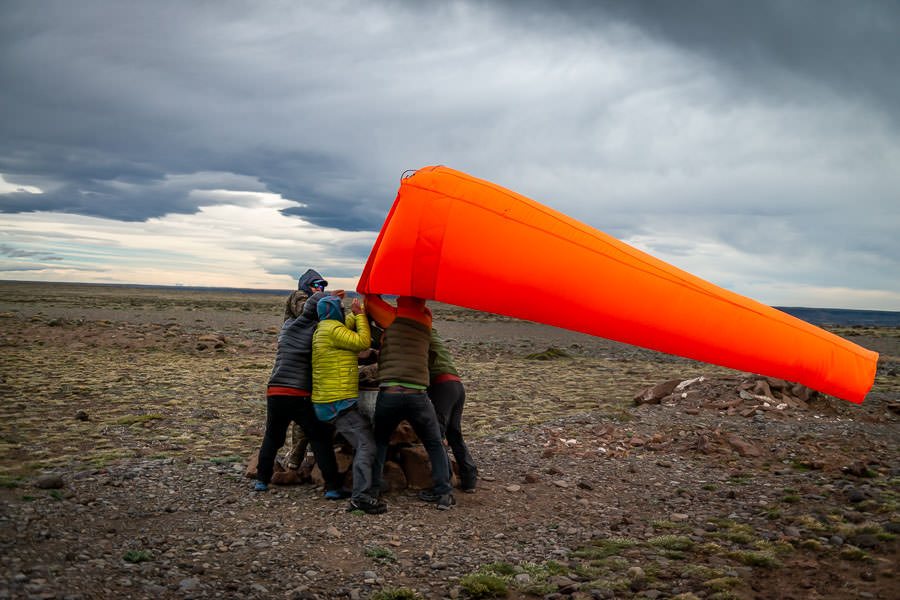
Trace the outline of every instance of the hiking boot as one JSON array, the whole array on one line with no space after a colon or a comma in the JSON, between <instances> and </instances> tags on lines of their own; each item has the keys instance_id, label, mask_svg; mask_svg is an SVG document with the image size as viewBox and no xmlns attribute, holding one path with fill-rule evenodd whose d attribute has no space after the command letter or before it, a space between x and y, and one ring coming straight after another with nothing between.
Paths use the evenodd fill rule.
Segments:
<instances>
[{"instance_id":1,"label":"hiking boot","mask_svg":"<svg viewBox=\"0 0 900 600\"><path fill-rule=\"evenodd\" d=\"M351 496L351 491L342 488L337 490L327 490L325 493L325 498L329 500L337 500L347 498Z\"/></svg>"},{"instance_id":2,"label":"hiking boot","mask_svg":"<svg viewBox=\"0 0 900 600\"><path fill-rule=\"evenodd\" d=\"M476 479L472 478L474 479L469 480L465 480L461 482L460 486L465 493L475 493L476 489Z\"/></svg>"},{"instance_id":3,"label":"hiking boot","mask_svg":"<svg viewBox=\"0 0 900 600\"><path fill-rule=\"evenodd\" d=\"M419 495L419 499L425 502L437 502L441 499L442 495L435 492L433 488L431 489L427 489L420 491Z\"/></svg>"},{"instance_id":4,"label":"hiking boot","mask_svg":"<svg viewBox=\"0 0 900 600\"><path fill-rule=\"evenodd\" d=\"M436 508L439 510L448 510L455 506L456 502L455 498L452 493L448 493L443 495L437 500L437 504Z\"/></svg>"},{"instance_id":5,"label":"hiking boot","mask_svg":"<svg viewBox=\"0 0 900 600\"><path fill-rule=\"evenodd\" d=\"M259 492L264 492L268 490L268 486L267 484L260 481L259 482L258 480L254 486L253 490Z\"/></svg>"},{"instance_id":6,"label":"hiking boot","mask_svg":"<svg viewBox=\"0 0 900 600\"><path fill-rule=\"evenodd\" d=\"M380 514L386 512L386 504L382 502L368 502L360 500L350 500L348 505L347 512L352 512L358 510L360 510L368 514Z\"/></svg>"}]
</instances>

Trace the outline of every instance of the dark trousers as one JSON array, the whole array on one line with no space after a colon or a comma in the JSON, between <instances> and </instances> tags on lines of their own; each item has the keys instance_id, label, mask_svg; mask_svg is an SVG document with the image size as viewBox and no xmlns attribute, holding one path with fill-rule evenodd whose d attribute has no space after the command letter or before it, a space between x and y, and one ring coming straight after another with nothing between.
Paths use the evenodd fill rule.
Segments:
<instances>
[{"instance_id":1,"label":"dark trousers","mask_svg":"<svg viewBox=\"0 0 900 600\"><path fill-rule=\"evenodd\" d=\"M401 394L379 391L374 416L374 434L376 446L376 461L375 470L380 482L391 436L399 423L404 420L408 421L427 451L431 465L434 483L434 491L439 494L445 494L452 491L449 468L449 461L443 444L435 410L425 392Z\"/></svg>"},{"instance_id":2,"label":"dark trousers","mask_svg":"<svg viewBox=\"0 0 900 600\"><path fill-rule=\"evenodd\" d=\"M462 436L461 423L462 415L465 402L465 389L460 381L445 381L430 386L426 392L434 407L442 435L446 438L458 465L460 480L463 486L474 485L477 478L477 467Z\"/></svg>"},{"instance_id":3,"label":"dark trousers","mask_svg":"<svg viewBox=\"0 0 900 600\"><path fill-rule=\"evenodd\" d=\"M338 473L336 460L333 448L334 427L321 421L316 417L310 397L288 396L267 396L267 409L266 430L259 453L258 466L258 480L268 485L272 478L275 458L279 449L284 445L287 429L292 421L301 426L308 439L326 484L326 489L335 490L342 488L342 481Z\"/></svg>"}]
</instances>

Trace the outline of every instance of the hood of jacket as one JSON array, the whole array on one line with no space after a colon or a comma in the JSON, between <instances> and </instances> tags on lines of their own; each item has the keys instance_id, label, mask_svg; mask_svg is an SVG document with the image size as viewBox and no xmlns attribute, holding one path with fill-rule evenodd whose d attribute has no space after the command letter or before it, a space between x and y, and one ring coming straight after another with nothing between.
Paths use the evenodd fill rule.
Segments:
<instances>
[{"instance_id":1,"label":"hood of jacket","mask_svg":"<svg viewBox=\"0 0 900 600\"><path fill-rule=\"evenodd\" d=\"M317 312L319 320L320 321L331 319L343 322L344 320L344 312L340 297L334 296L327 296L318 301L317 306Z\"/></svg>"},{"instance_id":2,"label":"hood of jacket","mask_svg":"<svg viewBox=\"0 0 900 600\"><path fill-rule=\"evenodd\" d=\"M318 280L324 280L324 278L316 271L312 269L308 269L298 280L298 290L306 292L309 296L313 294L313 290L311 286L312 283Z\"/></svg>"},{"instance_id":3,"label":"hood of jacket","mask_svg":"<svg viewBox=\"0 0 900 600\"><path fill-rule=\"evenodd\" d=\"M307 293L301 290L293 291L286 301L284 320L293 319L300 317L304 310L305 304L309 297Z\"/></svg>"}]
</instances>

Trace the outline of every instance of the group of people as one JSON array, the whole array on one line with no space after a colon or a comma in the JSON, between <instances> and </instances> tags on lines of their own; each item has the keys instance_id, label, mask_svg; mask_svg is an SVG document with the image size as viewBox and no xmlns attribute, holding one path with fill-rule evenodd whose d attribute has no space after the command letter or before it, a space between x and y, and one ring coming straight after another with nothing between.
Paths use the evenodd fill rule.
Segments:
<instances>
[{"instance_id":1,"label":"group of people","mask_svg":"<svg viewBox=\"0 0 900 600\"><path fill-rule=\"evenodd\" d=\"M432 315L423 299L401 295L395 307L377 295L366 295L363 303L358 297L352 301L349 314L344 314L344 291L325 292L328 282L311 268L299 278L298 288L286 301L285 320L279 335L275 363L268 382L266 430L259 454L256 491L265 491L271 481L277 452L284 443L288 427L292 421L302 428L325 482L326 499L350 498L347 510L376 514L386 512L387 505L379 498L384 485L382 476L391 436L401 421L408 421L429 455L434 487L420 491L419 498L445 511L456 504L451 483L452 472L449 457L442 440L445 436L457 462L462 490L475 492L478 470L463 439L460 425L466 394L450 355L432 325ZM378 351L377 374L379 388L372 422L359 409L358 353L372 348ZM335 430L354 447L352 491L345 489L332 446Z\"/></svg>"}]
</instances>

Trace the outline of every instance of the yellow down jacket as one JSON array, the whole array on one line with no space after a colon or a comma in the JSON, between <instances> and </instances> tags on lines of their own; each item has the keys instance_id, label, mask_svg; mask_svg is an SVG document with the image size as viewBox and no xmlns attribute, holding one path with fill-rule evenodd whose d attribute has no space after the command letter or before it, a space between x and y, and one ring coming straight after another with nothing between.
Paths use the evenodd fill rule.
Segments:
<instances>
[{"instance_id":1,"label":"yellow down jacket","mask_svg":"<svg viewBox=\"0 0 900 600\"><path fill-rule=\"evenodd\" d=\"M313 372L312 401L318 403L325 403L358 397L358 352L370 347L371 339L370 328L365 314L355 315L347 314L345 323L331 319L320 321L313 337L312 348L312 368Z\"/></svg>"}]
</instances>

